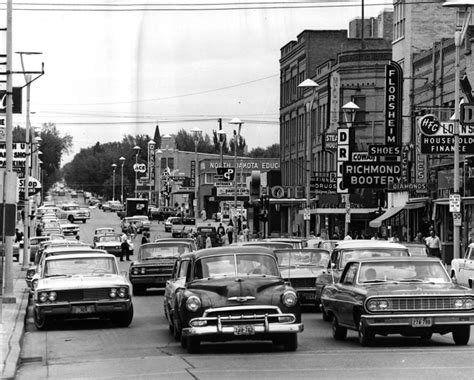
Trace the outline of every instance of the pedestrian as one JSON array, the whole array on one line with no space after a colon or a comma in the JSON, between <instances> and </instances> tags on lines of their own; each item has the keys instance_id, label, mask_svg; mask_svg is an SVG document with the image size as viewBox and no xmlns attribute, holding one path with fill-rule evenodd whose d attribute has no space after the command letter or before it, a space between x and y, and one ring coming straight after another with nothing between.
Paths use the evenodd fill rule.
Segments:
<instances>
[{"instance_id":1,"label":"pedestrian","mask_svg":"<svg viewBox=\"0 0 474 380\"><path fill-rule=\"evenodd\" d=\"M350 232L348 232L346 236L345 235L344 240L352 240L352 235L351 237Z\"/></svg>"},{"instance_id":2,"label":"pedestrian","mask_svg":"<svg viewBox=\"0 0 474 380\"><path fill-rule=\"evenodd\" d=\"M207 234L205 243L205 247L208 248L212 248L212 243L211 238L209 234Z\"/></svg>"},{"instance_id":3,"label":"pedestrian","mask_svg":"<svg viewBox=\"0 0 474 380\"><path fill-rule=\"evenodd\" d=\"M250 233L248 226L245 224L243 227L243 240L247 242L249 241L249 231Z\"/></svg>"},{"instance_id":4,"label":"pedestrian","mask_svg":"<svg viewBox=\"0 0 474 380\"><path fill-rule=\"evenodd\" d=\"M242 219L240 215L239 216L237 219L237 233L239 236L242 230Z\"/></svg>"},{"instance_id":5,"label":"pedestrian","mask_svg":"<svg viewBox=\"0 0 474 380\"><path fill-rule=\"evenodd\" d=\"M425 241L423 237L421 232L418 232L414 240L415 243L425 243Z\"/></svg>"},{"instance_id":6,"label":"pedestrian","mask_svg":"<svg viewBox=\"0 0 474 380\"><path fill-rule=\"evenodd\" d=\"M36 236L42 236L42 228L40 223L38 223L36 227Z\"/></svg>"},{"instance_id":7,"label":"pedestrian","mask_svg":"<svg viewBox=\"0 0 474 380\"><path fill-rule=\"evenodd\" d=\"M144 232L142 236L141 243L142 245L148 243L149 243L149 236L148 232Z\"/></svg>"},{"instance_id":8,"label":"pedestrian","mask_svg":"<svg viewBox=\"0 0 474 380\"><path fill-rule=\"evenodd\" d=\"M429 253L430 256L437 257L441 259L441 243L439 238L436 234L433 228L430 232L430 236L428 236L425 240L426 246L428 247Z\"/></svg>"},{"instance_id":9,"label":"pedestrian","mask_svg":"<svg viewBox=\"0 0 474 380\"><path fill-rule=\"evenodd\" d=\"M219 223L219 225L217 229L217 233L221 238L225 233L225 229L223 225L221 224L223 223Z\"/></svg>"},{"instance_id":10,"label":"pedestrian","mask_svg":"<svg viewBox=\"0 0 474 380\"><path fill-rule=\"evenodd\" d=\"M121 237L121 246L120 261L124 261L124 255L128 261L130 261L129 258L130 253L129 251L129 247L128 240L129 238L126 233L123 233Z\"/></svg>"},{"instance_id":11,"label":"pedestrian","mask_svg":"<svg viewBox=\"0 0 474 380\"><path fill-rule=\"evenodd\" d=\"M204 221L208 220L207 219L207 214L205 209L202 209L201 212L201 219Z\"/></svg>"},{"instance_id":12,"label":"pedestrian","mask_svg":"<svg viewBox=\"0 0 474 380\"><path fill-rule=\"evenodd\" d=\"M229 222L226 231L226 232L228 239L229 245L231 245L233 241L233 238L234 228L232 220L230 221Z\"/></svg>"},{"instance_id":13,"label":"pedestrian","mask_svg":"<svg viewBox=\"0 0 474 380\"><path fill-rule=\"evenodd\" d=\"M18 230L20 229L16 228L15 233L15 242L21 242L23 239L23 233Z\"/></svg>"}]
</instances>

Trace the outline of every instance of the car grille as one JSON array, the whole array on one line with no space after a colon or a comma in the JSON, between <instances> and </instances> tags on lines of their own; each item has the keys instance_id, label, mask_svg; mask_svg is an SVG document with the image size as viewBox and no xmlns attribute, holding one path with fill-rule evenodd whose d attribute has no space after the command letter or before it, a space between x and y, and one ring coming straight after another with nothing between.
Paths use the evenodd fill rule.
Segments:
<instances>
[{"instance_id":1,"label":"car grille","mask_svg":"<svg viewBox=\"0 0 474 380\"><path fill-rule=\"evenodd\" d=\"M299 288L315 288L315 278L291 278L293 279L289 279L290 285L296 289Z\"/></svg>"},{"instance_id":2,"label":"car grille","mask_svg":"<svg viewBox=\"0 0 474 380\"><path fill-rule=\"evenodd\" d=\"M173 267L171 266L163 266L161 267L146 267L146 274L167 274L171 275Z\"/></svg>"},{"instance_id":3,"label":"car grille","mask_svg":"<svg viewBox=\"0 0 474 380\"><path fill-rule=\"evenodd\" d=\"M465 297L405 297L389 298L377 297L377 299L389 300L389 307L380 312L394 311L392 312L402 311L400 312L419 311L436 311L451 310L456 309L454 305L455 301L461 299L465 299Z\"/></svg>"},{"instance_id":4,"label":"car grille","mask_svg":"<svg viewBox=\"0 0 474 380\"><path fill-rule=\"evenodd\" d=\"M63 302L70 301L68 302L81 301L92 301L102 299L109 299L110 288L93 288L91 289L77 289L65 290L57 291L57 302Z\"/></svg>"},{"instance_id":5,"label":"car grille","mask_svg":"<svg viewBox=\"0 0 474 380\"><path fill-rule=\"evenodd\" d=\"M219 320L223 325L228 324L233 325L237 322L240 324L263 324L265 320L265 315L276 315L281 314L279 308L263 307L243 307L240 306L236 307L230 307L214 309L208 309L203 317Z\"/></svg>"}]
</instances>

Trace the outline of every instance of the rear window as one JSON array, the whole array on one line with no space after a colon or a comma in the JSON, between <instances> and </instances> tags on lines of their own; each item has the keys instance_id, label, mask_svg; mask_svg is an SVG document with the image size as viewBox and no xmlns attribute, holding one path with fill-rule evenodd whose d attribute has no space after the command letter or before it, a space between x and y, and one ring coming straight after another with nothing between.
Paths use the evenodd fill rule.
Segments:
<instances>
[{"instance_id":1,"label":"rear window","mask_svg":"<svg viewBox=\"0 0 474 380\"><path fill-rule=\"evenodd\" d=\"M375 249L362 249L346 250L342 251L342 257L340 265L340 269L343 269L348 261L355 259L359 259L381 257L408 257L409 255L407 249L385 248L379 248Z\"/></svg>"}]
</instances>

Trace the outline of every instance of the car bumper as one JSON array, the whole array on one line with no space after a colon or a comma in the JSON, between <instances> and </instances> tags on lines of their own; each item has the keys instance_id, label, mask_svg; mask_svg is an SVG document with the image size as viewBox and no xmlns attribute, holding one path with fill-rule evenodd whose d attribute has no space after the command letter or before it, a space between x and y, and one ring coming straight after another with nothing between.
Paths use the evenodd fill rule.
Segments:
<instances>
[{"instance_id":1,"label":"car bumper","mask_svg":"<svg viewBox=\"0 0 474 380\"><path fill-rule=\"evenodd\" d=\"M78 317L86 315L90 316L122 312L130 310L132 303L131 299L126 300L119 300L99 302L96 301L92 302L65 302L54 304L43 304L35 303L35 309L41 316L63 316Z\"/></svg>"},{"instance_id":2,"label":"car bumper","mask_svg":"<svg viewBox=\"0 0 474 380\"><path fill-rule=\"evenodd\" d=\"M405 314L394 315L392 314L378 315L362 315L361 319L365 326L374 327L384 327L388 328L393 327L411 327L418 328L413 326L414 320L418 320L423 317L426 320L430 319L431 325L427 326L418 326L421 327L446 326L451 325L469 325L474 324L474 313L465 312L467 313L443 313Z\"/></svg>"},{"instance_id":3,"label":"car bumper","mask_svg":"<svg viewBox=\"0 0 474 380\"><path fill-rule=\"evenodd\" d=\"M236 325L229 326L208 326L184 328L182 331L183 336L220 336L245 337L241 335L236 335L235 330ZM283 334L292 333L298 333L304 331L304 326L302 323L290 324L275 324L273 323L266 326L258 325L253 325L254 333L250 337L254 335L258 336L263 335ZM249 335L246 336L248 339Z\"/></svg>"},{"instance_id":4,"label":"car bumper","mask_svg":"<svg viewBox=\"0 0 474 380\"><path fill-rule=\"evenodd\" d=\"M171 275L165 276L152 276L144 275L142 276L130 276L129 278L132 285L139 285L160 286L165 287L166 283L166 281L170 279Z\"/></svg>"}]
</instances>

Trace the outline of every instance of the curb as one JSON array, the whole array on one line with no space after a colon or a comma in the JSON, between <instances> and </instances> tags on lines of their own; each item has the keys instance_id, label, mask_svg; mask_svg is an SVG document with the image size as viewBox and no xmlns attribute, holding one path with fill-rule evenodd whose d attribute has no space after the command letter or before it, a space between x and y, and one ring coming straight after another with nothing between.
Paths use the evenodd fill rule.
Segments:
<instances>
[{"instance_id":1,"label":"curb","mask_svg":"<svg viewBox=\"0 0 474 380\"><path fill-rule=\"evenodd\" d=\"M1 376L1 380L6 380L15 379L15 377L19 362L23 339L25 331L25 325L26 315L29 297L29 293L26 288L21 295L21 300L17 309L18 310L11 336L9 342L4 344L8 344L9 350L4 360L5 364Z\"/></svg>"}]
</instances>

